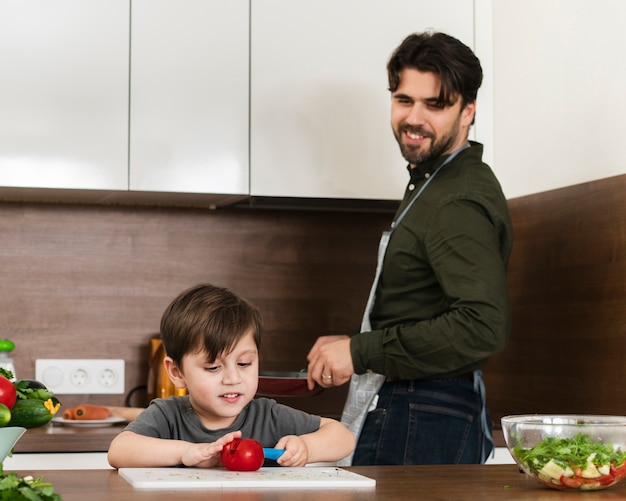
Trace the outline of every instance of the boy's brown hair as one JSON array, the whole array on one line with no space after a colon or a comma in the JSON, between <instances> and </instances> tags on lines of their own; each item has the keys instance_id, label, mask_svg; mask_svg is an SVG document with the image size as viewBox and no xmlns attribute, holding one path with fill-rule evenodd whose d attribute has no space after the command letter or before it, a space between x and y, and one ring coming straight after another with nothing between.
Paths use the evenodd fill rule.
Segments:
<instances>
[{"instance_id":1,"label":"boy's brown hair","mask_svg":"<svg viewBox=\"0 0 626 501\"><path fill-rule=\"evenodd\" d=\"M227 289L208 284L201 284L190 288L180 294L172 301L163 314L160 329L165 351L178 367L182 369L183 355L205 351L208 361L212 362L223 353L229 353L245 334L252 332L257 348L260 348L262 323L261 314L255 306Z\"/></svg>"}]
</instances>

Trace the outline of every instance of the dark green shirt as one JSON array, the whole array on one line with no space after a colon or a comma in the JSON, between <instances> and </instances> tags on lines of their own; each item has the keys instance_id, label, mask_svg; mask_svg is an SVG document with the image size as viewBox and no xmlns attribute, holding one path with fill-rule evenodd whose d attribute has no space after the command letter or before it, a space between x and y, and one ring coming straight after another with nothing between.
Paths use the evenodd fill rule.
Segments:
<instances>
[{"instance_id":1,"label":"dark green shirt","mask_svg":"<svg viewBox=\"0 0 626 501\"><path fill-rule=\"evenodd\" d=\"M511 331L506 276L507 263L512 247L513 231L507 204L499 183L489 166L482 162L483 145L473 142L470 147L461 152L435 176L396 228L389 242L370 320L373 331L356 334L351 340L351 351L355 372L360 374L370 370L396 379L414 379L432 377L446 377L465 373L481 367L491 355L503 349ZM410 169L411 179L396 217L426 180L446 158L442 157Z\"/></svg>"}]
</instances>

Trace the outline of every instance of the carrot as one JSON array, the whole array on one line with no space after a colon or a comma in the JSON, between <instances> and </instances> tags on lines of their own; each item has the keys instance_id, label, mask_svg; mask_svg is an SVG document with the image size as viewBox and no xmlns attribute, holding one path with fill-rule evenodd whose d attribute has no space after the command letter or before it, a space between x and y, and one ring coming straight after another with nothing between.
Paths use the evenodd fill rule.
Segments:
<instances>
[{"instance_id":1,"label":"carrot","mask_svg":"<svg viewBox=\"0 0 626 501\"><path fill-rule=\"evenodd\" d=\"M134 421L139 413L146 409L145 408L135 407L128 407L110 406L106 406L110 412L111 417L117 417L122 418L128 421Z\"/></svg>"},{"instance_id":2,"label":"carrot","mask_svg":"<svg viewBox=\"0 0 626 501\"><path fill-rule=\"evenodd\" d=\"M77 406L76 405L74 414L76 420L101 420L110 417L110 413L109 409L103 406L96 405L90 404L81 404Z\"/></svg>"},{"instance_id":3,"label":"carrot","mask_svg":"<svg viewBox=\"0 0 626 501\"><path fill-rule=\"evenodd\" d=\"M75 408L69 408L63 411L62 418L66 420L71 420L75 419Z\"/></svg>"}]
</instances>

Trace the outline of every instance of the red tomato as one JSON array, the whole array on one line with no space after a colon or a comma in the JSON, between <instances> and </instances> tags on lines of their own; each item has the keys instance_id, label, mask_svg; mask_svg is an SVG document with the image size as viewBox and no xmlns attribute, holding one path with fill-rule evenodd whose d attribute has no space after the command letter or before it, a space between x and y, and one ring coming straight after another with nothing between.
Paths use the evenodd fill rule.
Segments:
<instances>
[{"instance_id":1,"label":"red tomato","mask_svg":"<svg viewBox=\"0 0 626 501\"><path fill-rule=\"evenodd\" d=\"M613 484L615 479L614 475L604 475L599 477L593 478L586 478L579 476L570 477L562 476L560 479L562 485L569 488L574 489L580 489L583 484L588 485L594 485L595 487L604 486L608 486Z\"/></svg>"},{"instance_id":2,"label":"red tomato","mask_svg":"<svg viewBox=\"0 0 626 501\"><path fill-rule=\"evenodd\" d=\"M566 487L573 489L578 489L583 484L583 480L582 477L568 477L564 475L560 478L560 483Z\"/></svg>"},{"instance_id":3,"label":"red tomato","mask_svg":"<svg viewBox=\"0 0 626 501\"><path fill-rule=\"evenodd\" d=\"M620 467L611 466L611 474L617 479L621 479L626 477L626 461L619 466Z\"/></svg>"},{"instance_id":4,"label":"red tomato","mask_svg":"<svg viewBox=\"0 0 626 501\"><path fill-rule=\"evenodd\" d=\"M4 376L0 376L0 403L4 404L11 410L15 404L17 397L16 390L12 382Z\"/></svg>"},{"instance_id":5,"label":"red tomato","mask_svg":"<svg viewBox=\"0 0 626 501\"><path fill-rule=\"evenodd\" d=\"M604 475L596 479L600 484L604 486L608 486L613 484L616 478L612 475Z\"/></svg>"},{"instance_id":6,"label":"red tomato","mask_svg":"<svg viewBox=\"0 0 626 501\"><path fill-rule=\"evenodd\" d=\"M229 470L234 471L256 471L263 465L264 459L264 454L262 446L259 442L253 439L241 439L237 438L222 448L221 455L221 460L224 467Z\"/></svg>"}]
</instances>

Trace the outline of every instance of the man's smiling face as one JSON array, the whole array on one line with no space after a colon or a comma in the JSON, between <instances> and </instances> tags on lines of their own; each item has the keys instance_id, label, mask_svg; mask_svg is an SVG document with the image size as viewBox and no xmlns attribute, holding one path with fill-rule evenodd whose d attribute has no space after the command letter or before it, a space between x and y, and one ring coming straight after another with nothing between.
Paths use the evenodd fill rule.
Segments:
<instances>
[{"instance_id":1,"label":"man's smiling face","mask_svg":"<svg viewBox=\"0 0 626 501\"><path fill-rule=\"evenodd\" d=\"M410 68L406 68L400 72L400 84L392 95L391 116L391 125L402 154L412 167L437 157L451 153L463 145L467 140L469 128L473 120L475 109L475 102L466 104L462 109L460 96L451 106L440 105L439 98L441 82L437 73L423 72Z\"/></svg>"}]
</instances>

